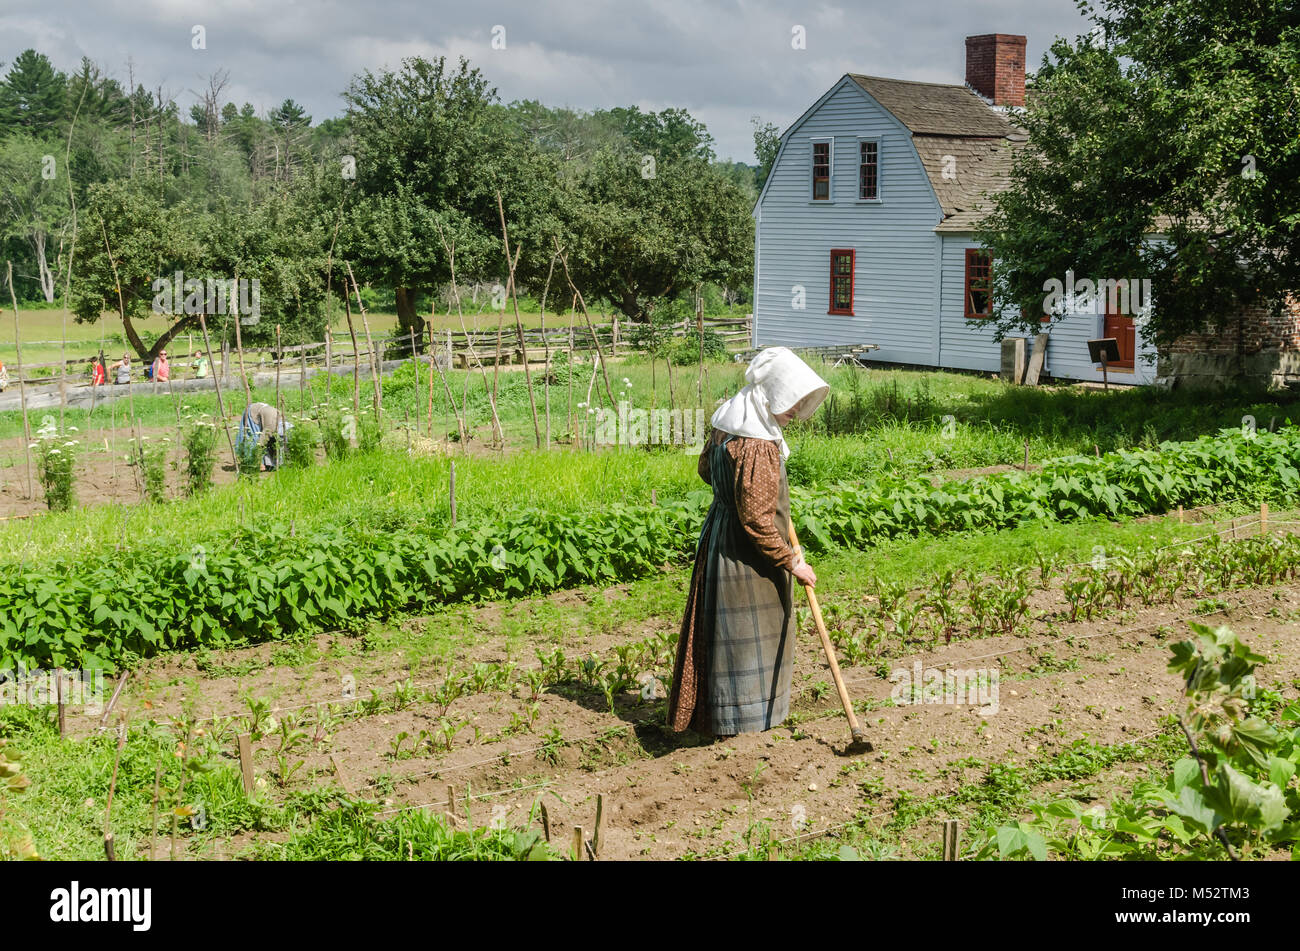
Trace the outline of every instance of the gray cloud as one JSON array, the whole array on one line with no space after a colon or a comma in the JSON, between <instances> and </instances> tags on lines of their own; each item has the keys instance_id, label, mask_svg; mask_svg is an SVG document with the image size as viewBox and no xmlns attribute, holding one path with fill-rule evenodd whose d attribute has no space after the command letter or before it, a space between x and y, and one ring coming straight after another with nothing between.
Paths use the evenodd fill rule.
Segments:
<instances>
[{"instance_id":1,"label":"gray cloud","mask_svg":"<svg viewBox=\"0 0 1300 951\"><path fill-rule=\"evenodd\" d=\"M522 0L518 2L452 3L415 0L210 0L200 3L181 0L44 0L39 4L0 0L0 59L6 63L28 46L47 53L61 69L71 71L84 55L125 83L130 60L138 82L174 95L186 110L211 72L229 70L228 98L267 110L288 96L303 104L316 121L342 112L341 92L356 72L398 65L404 56L464 55L481 68L504 100L529 99L587 109L633 104L652 109L683 106L709 126L721 156L752 162L751 116L785 127L847 71L926 81L961 82L964 76L964 36L984 32L1024 33L1028 38L1028 63L1035 66L1056 35L1073 36L1089 28L1071 0L1027 0L781 3L774 0L622 0ZM791 30L797 24L807 29L807 49L791 49ZM191 49L191 29L205 27L207 49ZM492 50L492 29L504 26L506 49Z\"/></svg>"}]
</instances>

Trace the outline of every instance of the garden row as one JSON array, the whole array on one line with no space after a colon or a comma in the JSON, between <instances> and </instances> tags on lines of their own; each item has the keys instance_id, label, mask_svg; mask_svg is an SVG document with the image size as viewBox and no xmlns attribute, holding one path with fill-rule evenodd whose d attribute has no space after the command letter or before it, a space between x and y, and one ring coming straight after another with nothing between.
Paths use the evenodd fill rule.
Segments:
<instances>
[{"instance_id":1,"label":"garden row","mask_svg":"<svg viewBox=\"0 0 1300 951\"><path fill-rule=\"evenodd\" d=\"M302 631L348 627L360 620L462 600L509 598L577 585L632 579L691 557L710 496L704 490L659 506L614 505L600 511L564 515L534 510L466 527L362 525L295 534L290 526L240 528L187 551L152 549L84 555L38 568L16 564L0 568L0 666L108 666L162 650L262 640ZM1057 460L1037 472L1004 474L932 485L928 479L881 479L873 483L793 492L797 526L810 548L859 547L890 536L998 529L1026 521L1132 516L1227 500L1288 501L1300 490L1300 428L1277 433L1232 431L1150 450Z\"/></svg>"}]
</instances>

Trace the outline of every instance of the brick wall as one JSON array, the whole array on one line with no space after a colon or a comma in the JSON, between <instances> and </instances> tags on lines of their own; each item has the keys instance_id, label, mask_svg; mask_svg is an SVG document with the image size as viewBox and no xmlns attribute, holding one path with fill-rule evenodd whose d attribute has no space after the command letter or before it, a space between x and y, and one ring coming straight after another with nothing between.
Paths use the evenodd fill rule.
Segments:
<instances>
[{"instance_id":1,"label":"brick wall","mask_svg":"<svg viewBox=\"0 0 1300 951\"><path fill-rule=\"evenodd\" d=\"M1024 106L1025 100L1026 37L1021 35L997 34L987 34L966 37L966 83L997 106Z\"/></svg>"},{"instance_id":2,"label":"brick wall","mask_svg":"<svg viewBox=\"0 0 1300 951\"><path fill-rule=\"evenodd\" d=\"M1199 353L1212 354L1253 354L1265 351L1300 352L1300 298L1292 297L1280 315L1272 315L1267 307L1257 305L1244 308L1237 315L1226 322L1221 333L1205 333L1189 334L1177 339L1170 348L1170 353L1177 354Z\"/></svg>"}]
</instances>

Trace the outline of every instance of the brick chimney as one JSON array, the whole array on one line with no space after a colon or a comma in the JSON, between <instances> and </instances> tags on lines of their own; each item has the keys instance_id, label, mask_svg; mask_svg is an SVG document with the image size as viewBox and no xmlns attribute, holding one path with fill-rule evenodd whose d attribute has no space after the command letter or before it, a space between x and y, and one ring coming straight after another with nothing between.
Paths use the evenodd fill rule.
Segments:
<instances>
[{"instance_id":1,"label":"brick chimney","mask_svg":"<svg viewBox=\"0 0 1300 951\"><path fill-rule=\"evenodd\" d=\"M1026 36L997 33L966 37L966 84L998 106L1025 106Z\"/></svg>"}]
</instances>

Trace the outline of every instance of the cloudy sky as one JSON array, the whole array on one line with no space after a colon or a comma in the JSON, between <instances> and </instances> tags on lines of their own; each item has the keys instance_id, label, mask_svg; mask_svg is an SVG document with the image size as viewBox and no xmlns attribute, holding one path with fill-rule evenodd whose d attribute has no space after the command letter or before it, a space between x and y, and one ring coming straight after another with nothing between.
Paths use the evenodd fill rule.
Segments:
<instances>
[{"instance_id":1,"label":"cloudy sky","mask_svg":"<svg viewBox=\"0 0 1300 951\"><path fill-rule=\"evenodd\" d=\"M0 0L0 60L7 64L28 46L43 52L67 72L85 55L125 83L129 61L139 82L174 96L186 112L213 70L229 70L227 98L265 110L290 97L304 105L315 121L341 113L340 93L355 73L398 65L404 56L465 56L483 71L503 100L528 99L585 109L635 104L647 110L682 106L708 125L721 157L753 162L751 116L786 127L842 74L850 71L906 79L955 83L964 80L964 36L992 32L1026 34L1031 70L1057 34L1072 38L1090 27L1071 0L859 0L855 2L782 3L768 0L524 0L520 2L404 0ZM806 49L791 48L796 25L806 32ZM194 49L195 26L203 26L207 49Z\"/></svg>"}]
</instances>

